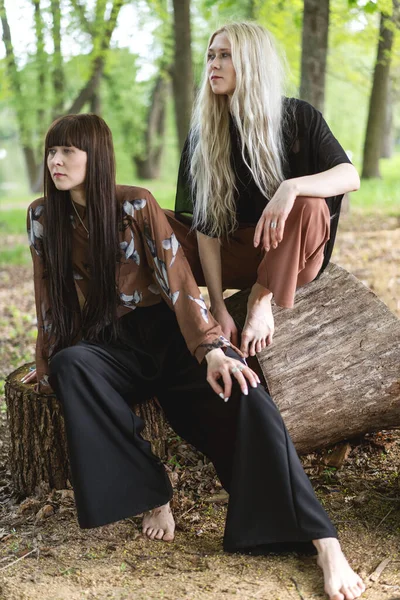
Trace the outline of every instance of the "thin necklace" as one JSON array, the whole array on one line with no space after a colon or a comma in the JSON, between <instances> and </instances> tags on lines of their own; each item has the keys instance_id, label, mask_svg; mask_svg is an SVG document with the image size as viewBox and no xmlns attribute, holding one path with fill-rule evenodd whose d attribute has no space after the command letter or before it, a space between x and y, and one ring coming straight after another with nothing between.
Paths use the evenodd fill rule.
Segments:
<instances>
[{"instance_id":1,"label":"thin necklace","mask_svg":"<svg viewBox=\"0 0 400 600\"><path fill-rule=\"evenodd\" d=\"M88 230L78 212L72 199L71 198L71 202L75 212L80 222L87 234L88 239L89 237L89 230Z\"/></svg>"}]
</instances>

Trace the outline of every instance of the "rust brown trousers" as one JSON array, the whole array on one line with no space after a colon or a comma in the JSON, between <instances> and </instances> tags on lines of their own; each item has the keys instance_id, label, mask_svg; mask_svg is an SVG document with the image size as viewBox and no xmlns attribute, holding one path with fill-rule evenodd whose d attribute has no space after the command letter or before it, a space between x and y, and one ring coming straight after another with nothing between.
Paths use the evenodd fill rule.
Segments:
<instances>
[{"instance_id":1,"label":"rust brown trousers","mask_svg":"<svg viewBox=\"0 0 400 600\"><path fill-rule=\"evenodd\" d=\"M221 238L221 249L222 283L223 288L245 289L257 282L271 291L277 305L288 308L293 307L295 292L297 288L313 280L318 274L322 266L324 255L324 247L329 238L330 226L330 215L328 207L324 199L307 197L297 197L286 221L283 239L276 249L265 252L260 247L254 248L253 242L255 226L242 224L229 238ZM172 210L164 210L166 215L179 241L182 246L198 285L202 287L206 285L200 261L195 230L191 230L191 219L180 216L179 221Z\"/></svg>"}]
</instances>

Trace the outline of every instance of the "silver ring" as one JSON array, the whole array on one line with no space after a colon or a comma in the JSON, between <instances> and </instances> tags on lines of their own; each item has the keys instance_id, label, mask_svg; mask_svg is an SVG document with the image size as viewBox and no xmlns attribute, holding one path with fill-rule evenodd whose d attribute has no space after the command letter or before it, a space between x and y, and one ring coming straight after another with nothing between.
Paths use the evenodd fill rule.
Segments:
<instances>
[{"instance_id":1,"label":"silver ring","mask_svg":"<svg viewBox=\"0 0 400 600\"><path fill-rule=\"evenodd\" d=\"M277 228L277 223L275 222L271 222L270 224L270 228L274 229Z\"/></svg>"},{"instance_id":2,"label":"silver ring","mask_svg":"<svg viewBox=\"0 0 400 600\"><path fill-rule=\"evenodd\" d=\"M234 373L240 370L239 369L238 367L233 367L231 370L231 374L235 374Z\"/></svg>"}]
</instances>

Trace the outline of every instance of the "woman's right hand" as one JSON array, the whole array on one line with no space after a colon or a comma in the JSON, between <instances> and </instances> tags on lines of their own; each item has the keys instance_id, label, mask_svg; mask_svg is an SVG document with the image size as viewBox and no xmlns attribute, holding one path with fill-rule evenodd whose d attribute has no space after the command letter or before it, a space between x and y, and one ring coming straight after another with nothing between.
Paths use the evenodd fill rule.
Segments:
<instances>
[{"instance_id":1,"label":"woman's right hand","mask_svg":"<svg viewBox=\"0 0 400 600\"><path fill-rule=\"evenodd\" d=\"M210 312L221 327L224 335L234 346L239 347L239 337L237 328L235 323L233 319L229 313L224 305L216 309L211 308Z\"/></svg>"},{"instance_id":2,"label":"woman's right hand","mask_svg":"<svg viewBox=\"0 0 400 600\"><path fill-rule=\"evenodd\" d=\"M25 384L32 383L37 383L37 376L36 369L31 369L21 380L21 382Z\"/></svg>"}]
</instances>

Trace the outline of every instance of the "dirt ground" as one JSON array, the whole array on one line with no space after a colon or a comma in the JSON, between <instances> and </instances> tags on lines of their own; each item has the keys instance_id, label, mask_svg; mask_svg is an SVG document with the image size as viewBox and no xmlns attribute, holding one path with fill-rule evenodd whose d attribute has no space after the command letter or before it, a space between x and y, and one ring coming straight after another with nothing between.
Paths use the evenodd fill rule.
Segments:
<instances>
[{"instance_id":1,"label":"dirt ground","mask_svg":"<svg viewBox=\"0 0 400 600\"><path fill-rule=\"evenodd\" d=\"M175 489L174 510L177 520L176 541L172 543L150 542L140 536L140 518L134 518L94 530L80 530L76 522L72 490L51 491L42 488L35 496L20 503L13 497L7 464L8 438L5 405L1 398L0 411L0 600L141 600L164 599L172 600L227 599L307 600L324 598L322 576L313 557L292 554L263 557L224 554L221 547L227 498L216 479L212 466L202 457L171 434L168 468ZM353 567L366 579L367 589L363 597L368 600L400 600L400 431L386 431L350 441L348 458L340 468L331 465L331 450L301 457L321 501L338 528L343 547ZM358 214L343 217L333 260L348 269L373 289L400 318L400 221L395 218L361 218ZM35 323L30 267L0 268L0 378L33 358Z\"/></svg>"}]
</instances>

